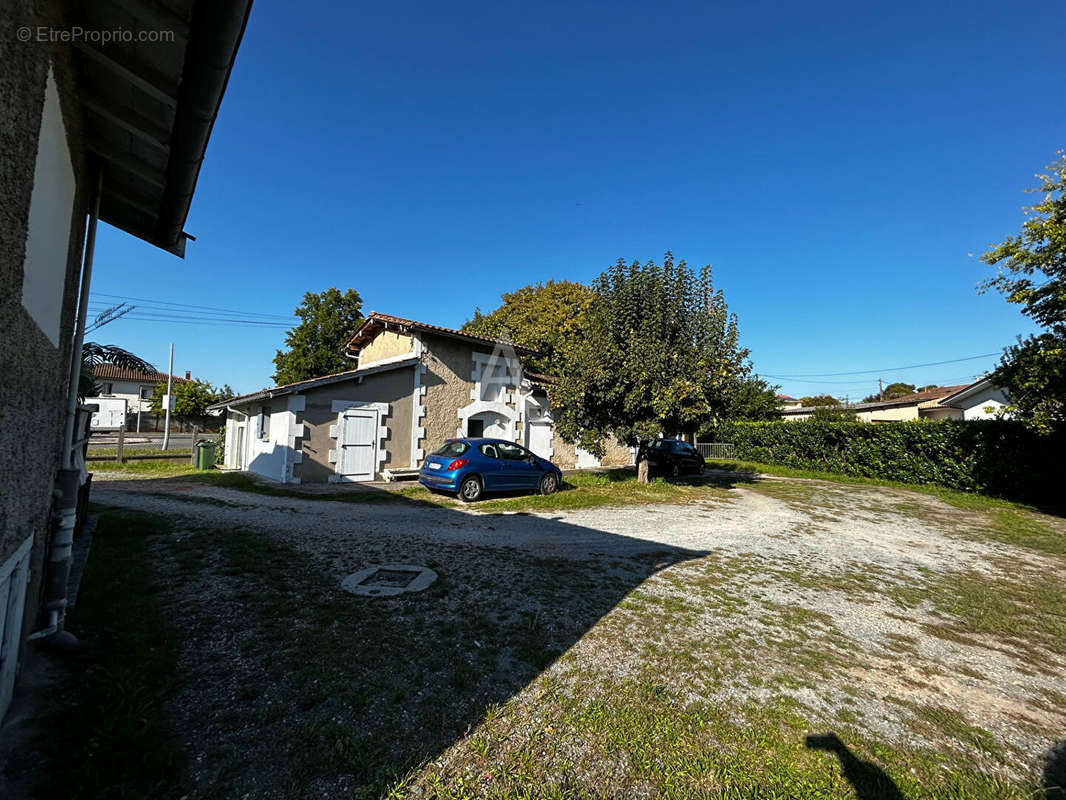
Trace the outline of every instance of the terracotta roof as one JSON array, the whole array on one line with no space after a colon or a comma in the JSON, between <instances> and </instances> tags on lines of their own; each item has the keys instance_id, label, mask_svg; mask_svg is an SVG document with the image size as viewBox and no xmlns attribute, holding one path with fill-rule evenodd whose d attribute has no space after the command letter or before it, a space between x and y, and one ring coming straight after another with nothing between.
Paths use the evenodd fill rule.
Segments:
<instances>
[{"instance_id":1,"label":"terracotta roof","mask_svg":"<svg viewBox=\"0 0 1066 800\"><path fill-rule=\"evenodd\" d=\"M779 394L775 395L777 399L782 400L793 401L797 401L797 398L784 394Z\"/></svg>"},{"instance_id":2,"label":"terracotta roof","mask_svg":"<svg viewBox=\"0 0 1066 800\"><path fill-rule=\"evenodd\" d=\"M938 401L953 394L966 387L965 385L956 385L933 388L896 398L886 400L862 403L853 403L846 406L840 405L854 411L864 411L873 409L911 405L917 405L923 408L928 408L936 406ZM779 412L784 416L791 416L810 413L817 407L797 407L784 409Z\"/></svg>"},{"instance_id":3,"label":"terracotta roof","mask_svg":"<svg viewBox=\"0 0 1066 800\"><path fill-rule=\"evenodd\" d=\"M895 398L869 403L860 404L855 407L868 407L894 405L920 404L928 401L937 401L954 393L966 387L964 385L937 387Z\"/></svg>"},{"instance_id":4,"label":"terracotta roof","mask_svg":"<svg viewBox=\"0 0 1066 800\"><path fill-rule=\"evenodd\" d=\"M499 339L470 334L459 330L417 321L372 311L344 347L349 350L359 350L368 343L378 331L397 326L402 330L423 331L477 343L494 346L502 344L512 346L515 351L530 354L533 350Z\"/></svg>"},{"instance_id":5,"label":"terracotta roof","mask_svg":"<svg viewBox=\"0 0 1066 800\"><path fill-rule=\"evenodd\" d=\"M158 383L167 381L167 375L158 371L148 372L124 368L110 363L103 363L96 366L94 370L94 379L121 380L135 381L147 383ZM187 378L176 376L172 376L174 382L185 382Z\"/></svg>"}]
</instances>

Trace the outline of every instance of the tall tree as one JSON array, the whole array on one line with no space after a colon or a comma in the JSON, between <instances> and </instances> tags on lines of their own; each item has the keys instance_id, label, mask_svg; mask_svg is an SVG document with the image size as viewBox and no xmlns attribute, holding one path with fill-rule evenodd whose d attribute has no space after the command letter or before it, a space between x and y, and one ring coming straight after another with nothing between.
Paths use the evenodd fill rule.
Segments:
<instances>
[{"instance_id":1,"label":"tall tree","mask_svg":"<svg viewBox=\"0 0 1066 800\"><path fill-rule=\"evenodd\" d=\"M321 293L306 293L301 304L294 312L301 322L285 334L285 350L278 350L274 358L275 370L273 378L277 384L286 384L340 372L354 367L353 363L345 358L343 348L346 341L363 321L360 295L352 288L342 293L338 288L331 288Z\"/></svg>"},{"instance_id":2,"label":"tall tree","mask_svg":"<svg viewBox=\"0 0 1066 800\"><path fill-rule=\"evenodd\" d=\"M750 372L746 351L739 346L736 317L729 313L722 292L714 289L709 265L696 272L667 252L662 265L619 262L593 281L594 298L588 310L585 336L569 343L564 355L565 367L556 394L558 432L565 438L575 440L592 453L603 455L607 438L613 435L632 447L660 435L691 434L728 417L740 383ZM648 482L648 457L643 446L638 448L638 480Z\"/></svg>"},{"instance_id":3,"label":"tall tree","mask_svg":"<svg viewBox=\"0 0 1066 800\"><path fill-rule=\"evenodd\" d=\"M1018 339L1018 343L1006 349L991 379L1009 392L1012 412L1038 429L1046 431L1066 425L1066 155L1061 151L1046 173L1037 175L1040 185L1027 191L1043 194L1041 201L1025 208L1026 219L1018 236L1010 236L984 253L980 259L997 270L996 275L980 284L979 292L996 289L1044 329L1041 333Z\"/></svg>"},{"instance_id":4,"label":"tall tree","mask_svg":"<svg viewBox=\"0 0 1066 800\"><path fill-rule=\"evenodd\" d=\"M512 342L535 351L536 355L528 360L533 371L557 375L563 367L562 354L567 342L583 335L586 323L586 316L594 296L594 291L582 283L551 280L544 284L533 284L502 295L502 304L489 314L482 314L479 309L475 310L474 317L462 326L466 333L497 338L507 331Z\"/></svg>"}]
</instances>

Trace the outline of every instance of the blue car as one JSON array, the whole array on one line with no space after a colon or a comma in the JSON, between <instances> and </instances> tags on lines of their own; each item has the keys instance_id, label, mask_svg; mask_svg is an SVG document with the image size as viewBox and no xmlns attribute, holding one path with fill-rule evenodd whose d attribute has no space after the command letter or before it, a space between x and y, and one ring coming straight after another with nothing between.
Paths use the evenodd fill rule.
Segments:
<instances>
[{"instance_id":1,"label":"blue car","mask_svg":"<svg viewBox=\"0 0 1066 800\"><path fill-rule=\"evenodd\" d=\"M431 490L453 493L466 502L476 501L486 493L531 490L544 494L555 493L562 485L561 472L553 463L537 456L522 446L504 440L487 438L448 439L442 447L426 458L419 475L419 482Z\"/></svg>"}]
</instances>

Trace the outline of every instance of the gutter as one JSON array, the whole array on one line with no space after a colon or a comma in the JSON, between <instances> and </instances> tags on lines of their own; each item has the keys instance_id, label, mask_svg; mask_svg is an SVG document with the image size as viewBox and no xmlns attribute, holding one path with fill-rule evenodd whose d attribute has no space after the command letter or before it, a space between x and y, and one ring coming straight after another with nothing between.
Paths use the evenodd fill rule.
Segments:
<instances>
[{"instance_id":1,"label":"gutter","mask_svg":"<svg viewBox=\"0 0 1066 800\"><path fill-rule=\"evenodd\" d=\"M215 0L197 0L193 11L176 108L178 112L171 134L170 151L165 180L166 188L160 205L155 234L159 245L183 258L187 236L183 231L208 143L249 17L252 1L222 2Z\"/></svg>"}]
</instances>

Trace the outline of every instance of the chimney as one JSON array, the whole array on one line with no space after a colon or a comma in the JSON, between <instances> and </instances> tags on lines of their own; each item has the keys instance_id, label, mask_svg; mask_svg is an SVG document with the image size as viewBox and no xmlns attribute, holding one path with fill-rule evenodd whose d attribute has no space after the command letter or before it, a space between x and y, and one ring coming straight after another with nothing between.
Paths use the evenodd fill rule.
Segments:
<instances>
[{"instance_id":1,"label":"chimney","mask_svg":"<svg viewBox=\"0 0 1066 800\"><path fill-rule=\"evenodd\" d=\"M190 371L187 370L185 373L185 378L186 380L190 380L191 379L191 375Z\"/></svg>"}]
</instances>

